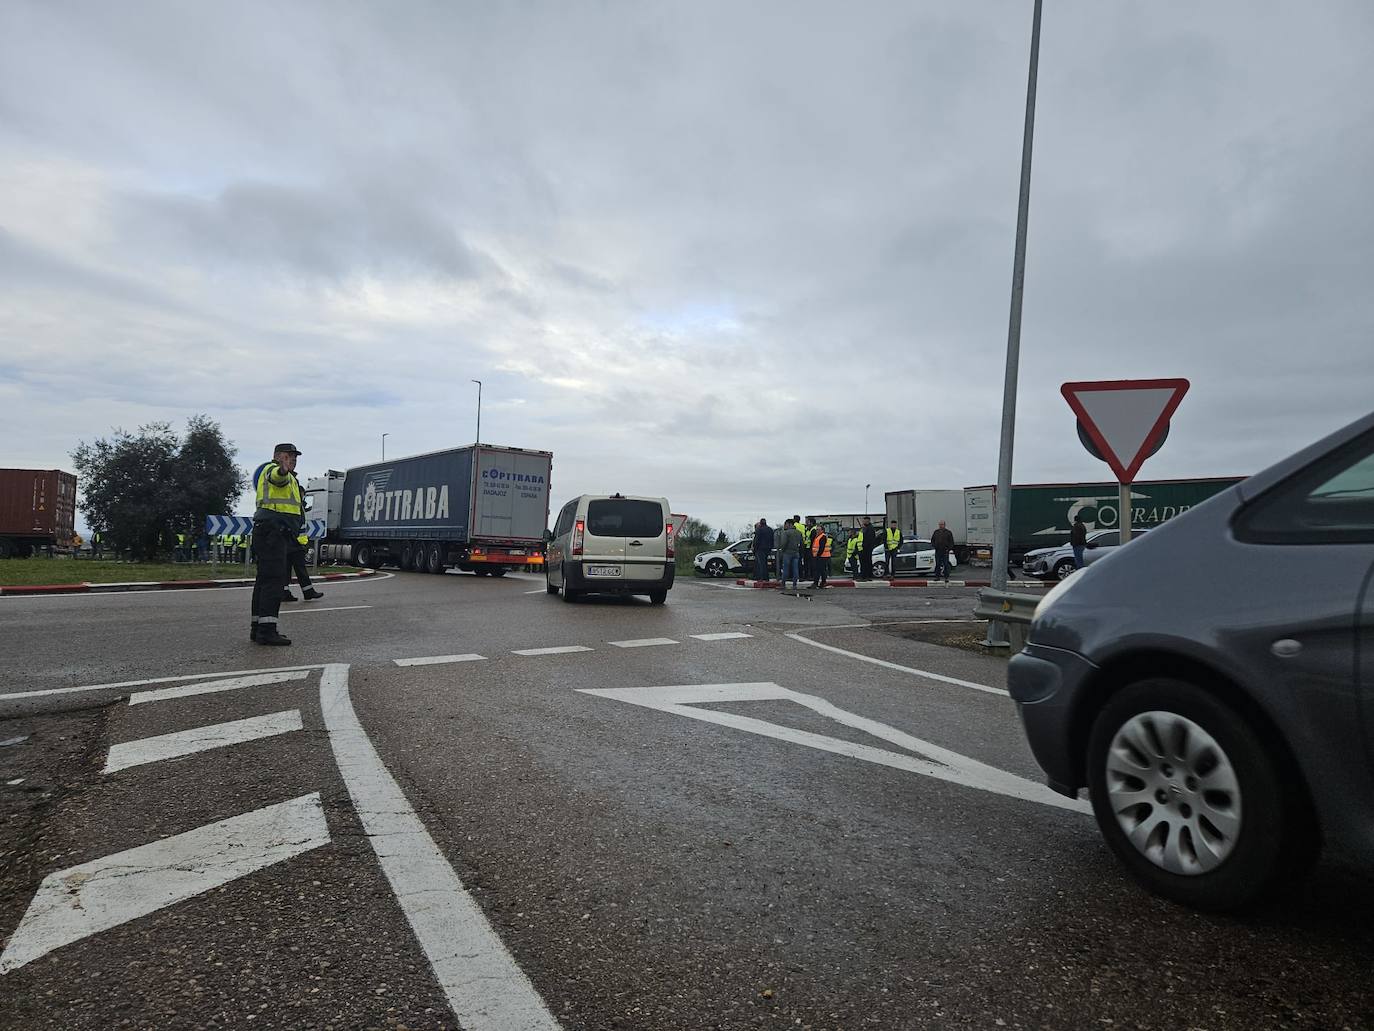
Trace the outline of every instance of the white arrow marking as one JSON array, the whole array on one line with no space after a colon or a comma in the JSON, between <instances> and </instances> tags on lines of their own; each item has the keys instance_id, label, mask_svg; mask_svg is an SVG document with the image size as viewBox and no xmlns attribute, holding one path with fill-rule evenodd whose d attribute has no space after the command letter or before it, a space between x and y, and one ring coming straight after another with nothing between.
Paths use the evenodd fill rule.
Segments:
<instances>
[{"instance_id":1,"label":"white arrow marking","mask_svg":"<svg viewBox=\"0 0 1374 1031\"><path fill-rule=\"evenodd\" d=\"M209 749L229 746L300 730L303 726L300 710L290 710L227 722L151 737L114 745L110 748L103 773L108 774L131 767L185 756Z\"/></svg>"},{"instance_id":2,"label":"white arrow marking","mask_svg":"<svg viewBox=\"0 0 1374 1031\"><path fill-rule=\"evenodd\" d=\"M187 683L172 687L135 693L130 696L128 705L135 705L164 700L275 684L306 679L310 674L310 670L295 670L232 678L224 680Z\"/></svg>"},{"instance_id":3,"label":"white arrow marking","mask_svg":"<svg viewBox=\"0 0 1374 1031\"><path fill-rule=\"evenodd\" d=\"M770 682L639 688L579 689L581 693L605 697L862 760L1001 795L1083 813L1092 811L1087 802L1059 795L1047 787L905 733L887 725L841 709L818 697L788 690ZM701 704L742 701L791 701L846 726L857 729L924 757L923 759L791 728L734 713L697 708Z\"/></svg>"},{"instance_id":4,"label":"white arrow marking","mask_svg":"<svg viewBox=\"0 0 1374 1031\"><path fill-rule=\"evenodd\" d=\"M330 840L318 792L53 873L45 878L0 958L0 974L12 971L59 948L188 899L243 876L324 845Z\"/></svg>"}]
</instances>

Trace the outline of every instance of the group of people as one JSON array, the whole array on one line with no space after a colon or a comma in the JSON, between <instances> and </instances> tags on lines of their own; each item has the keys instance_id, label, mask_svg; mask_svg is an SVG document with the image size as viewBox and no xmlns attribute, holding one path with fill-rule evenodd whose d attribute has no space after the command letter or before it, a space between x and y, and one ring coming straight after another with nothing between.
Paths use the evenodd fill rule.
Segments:
<instances>
[{"instance_id":1,"label":"group of people","mask_svg":"<svg viewBox=\"0 0 1374 1031\"><path fill-rule=\"evenodd\" d=\"M796 591L801 579L810 578L812 589L823 589L828 583L834 544L830 533L811 516L804 523L799 515L793 515L777 531L762 517L755 526L752 547L756 581L769 582L769 557L775 555L780 589L786 589L788 581ZM885 547L888 576L895 572L895 559L905 539L896 519L884 531L874 525L869 517L863 517L860 527L844 543L845 564L858 582L874 580L873 552L880 544ZM950 556L954 548L953 534L942 519L930 538L936 555L935 578L949 582Z\"/></svg>"}]
</instances>

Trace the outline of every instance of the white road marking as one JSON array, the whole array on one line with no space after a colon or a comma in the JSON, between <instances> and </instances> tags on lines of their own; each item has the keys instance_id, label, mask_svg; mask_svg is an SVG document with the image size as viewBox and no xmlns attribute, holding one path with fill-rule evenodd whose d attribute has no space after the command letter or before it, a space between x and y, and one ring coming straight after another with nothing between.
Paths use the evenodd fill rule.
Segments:
<instances>
[{"instance_id":1,"label":"white road marking","mask_svg":"<svg viewBox=\"0 0 1374 1031\"><path fill-rule=\"evenodd\" d=\"M315 607L308 604L303 607L294 607L282 610L283 614L296 615L308 613L347 611L372 608L374 606L368 605L342 606L326 607Z\"/></svg>"},{"instance_id":2,"label":"white road marking","mask_svg":"<svg viewBox=\"0 0 1374 1031\"><path fill-rule=\"evenodd\" d=\"M651 638L647 639L641 639L607 642L613 646L624 649L668 645L673 645L681 643L673 639L665 638Z\"/></svg>"},{"instance_id":3,"label":"white road marking","mask_svg":"<svg viewBox=\"0 0 1374 1031\"><path fill-rule=\"evenodd\" d=\"M307 679L311 670L294 670L240 677L216 681L203 681L182 684L172 687L130 694L128 705L135 705L164 700L274 684Z\"/></svg>"},{"instance_id":4,"label":"white road marking","mask_svg":"<svg viewBox=\"0 0 1374 1031\"><path fill-rule=\"evenodd\" d=\"M321 678L321 704L333 753L363 827L397 899L461 1026L468 1031L555 1031L560 1027L428 833L373 747L356 716L348 692L347 665L326 665Z\"/></svg>"},{"instance_id":5,"label":"white road marking","mask_svg":"<svg viewBox=\"0 0 1374 1031\"><path fill-rule=\"evenodd\" d=\"M243 876L329 843L330 838L318 793L313 793L50 874L44 879L0 958L0 974L12 971L56 949L191 898Z\"/></svg>"},{"instance_id":6,"label":"white road marking","mask_svg":"<svg viewBox=\"0 0 1374 1031\"><path fill-rule=\"evenodd\" d=\"M884 660L839 648L808 639L799 632L787 632L785 636L809 645L871 664L935 681L1002 696L1010 696L1007 690L901 665Z\"/></svg>"},{"instance_id":7,"label":"white road marking","mask_svg":"<svg viewBox=\"0 0 1374 1031\"><path fill-rule=\"evenodd\" d=\"M145 686L150 684L182 682L218 677L231 677L269 672L306 671L321 668L321 663L264 670L243 670L184 675L136 680L121 682L0 694L0 700L5 700L46 696L71 693Z\"/></svg>"},{"instance_id":8,"label":"white road marking","mask_svg":"<svg viewBox=\"0 0 1374 1031\"><path fill-rule=\"evenodd\" d=\"M716 633L694 634L689 636L693 638L703 641L719 641L751 638L753 635L741 632L720 632Z\"/></svg>"},{"instance_id":9,"label":"white road marking","mask_svg":"<svg viewBox=\"0 0 1374 1031\"><path fill-rule=\"evenodd\" d=\"M233 745L300 730L304 727L299 709L279 712L150 737L111 746L103 773L108 774L131 767L185 756L209 749Z\"/></svg>"},{"instance_id":10,"label":"white road marking","mask_svg":"<svg viewBox=\"0 0 1374 1031\"><path fill-rule=\"evenodd\" d=\"M561 646L559 647L551 647L515 650L513 654L524 656L538 656L592 651L592 648L584 646Z\"/></svg>"},{"instance_id":11,"label":"white road marking","mask_svg":"<svg viewBox=\"0 0 1374 1031\"><path fill-rule=\"evenodd\" d=\"M547 593L546 588L541 588L536 590L523 592L523 594L528 595Z\"/></svg>"},{"instance_id":12,"label":"white road marking","mask_svg":"<svg viewBox=\"0 0 1374 1031\"><path fill-rule=\"evenodd\" d=\"M486 657L473 653L410 658L393 660L397 666L418 666L465 662L472 661L484 661Z\"/></svg>"},{"instance_id":13,"label":"white road marking","mask_svg":"<svg viewBox=\"0 0 1374 1031\"><path fill-rule=\"evenodd\" d=\"M843 710L819 697L792 691L770 682L671 687L579 689L581 693L609 698L858 759L989 792L1083 813L1091 812L1088 802L1063 796L1042 785L907 734L885 724ZM698 708L705 703L782 700L794 702L830 719L896 745L925 758L920 758L796 729L734 713Z\"/></svg>"}]
</instances>

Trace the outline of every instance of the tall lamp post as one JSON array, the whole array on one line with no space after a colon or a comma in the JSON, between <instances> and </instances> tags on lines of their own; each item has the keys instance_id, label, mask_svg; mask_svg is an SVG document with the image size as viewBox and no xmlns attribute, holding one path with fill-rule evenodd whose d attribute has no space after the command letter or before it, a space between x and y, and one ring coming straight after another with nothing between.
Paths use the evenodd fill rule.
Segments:
<instances>
[{"instance_id":1,"label":"tall lamp post","mask_svg":"<svg viewBox=\"0 0 1374 1031\"><path fill-rule=\"evenodd\" d=\"M389 436L389 433L381 433L381 458L383 462L385 459L385 441L387 436Z\"/></svg>"},{"instance_id":2,"label":"tall lamp post","mask_svg":"<svg viewBox=\"0 0 1374 1031\"><path fill-rule=\"evenodd\" d=\"M865 484L865 498L863 511L862 515L866 516L869 514L868 510L869 490L872 484Z\"/></svg>"},{"instance_id":3,"label":"tall lamp post","mask_svg":"<svg viewBox=\"0 0 1374 1031\"><path fill-rule=\"evenodd\" d=\"M478 385L477 414L477 423L475 444L480 444L480 430L481 408L482 381L475 379L470 380Z\"/></svg>"},{"instance_id":4,"label":"tall lamp post","mask_svg":"<svg viewBox=\"0 0 1374 1031\"><path fill-rule=\"evenodd\" d=\"M992 590L1005 591L1008 579L1010 502L1021 323L1033 141L1042 4L1042 0L1034 0L1018 209L1006 360L997 485L994 506L994 544L991 584ZM1009 645L1006 625L996 620L989 620L985 645L1003 648Z\"/></svg>"}]
</instances>

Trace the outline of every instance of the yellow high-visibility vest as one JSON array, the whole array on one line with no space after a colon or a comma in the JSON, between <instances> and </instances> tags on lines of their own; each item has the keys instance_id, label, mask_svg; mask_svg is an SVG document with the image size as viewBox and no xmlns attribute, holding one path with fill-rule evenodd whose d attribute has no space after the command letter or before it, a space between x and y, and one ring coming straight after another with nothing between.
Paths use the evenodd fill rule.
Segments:
<instances>
[{"instance_id":1,"label":"yellow high-visibility vest","mask_svg":"<svg viewBox=\"0 0 1374 1031\"><path fill-rule=\"evenodd\" d=\"M257 508L298 519L304 516L304 501L297 479L275 462L269 462L264 465L255 484Z\"/></svg>"}]
</instances>

